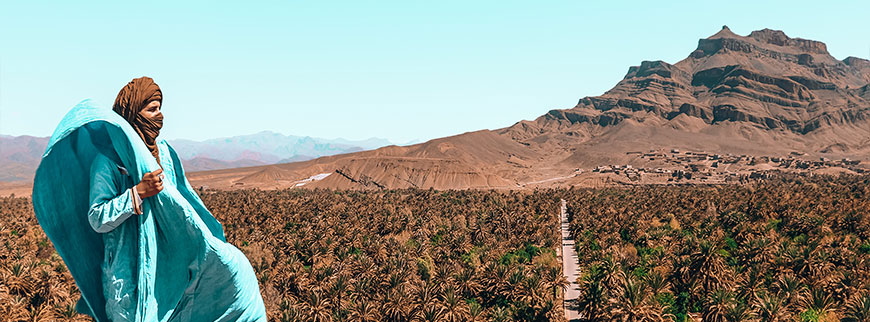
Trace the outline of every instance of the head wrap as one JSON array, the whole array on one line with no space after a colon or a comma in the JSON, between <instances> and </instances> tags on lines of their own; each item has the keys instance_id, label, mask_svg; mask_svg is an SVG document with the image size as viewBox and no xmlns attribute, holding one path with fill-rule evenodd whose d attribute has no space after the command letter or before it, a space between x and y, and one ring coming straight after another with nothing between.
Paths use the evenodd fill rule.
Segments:
<instances>
[{"instance_id":1,"label":"head wrap","mask_svg":"<svg viewBox=\"0 0 870 322\"><path fill-rule=\"evenodd\" d=\"M163 117L162 113L158 113L155 117L149 118L144 116L140 113L151 101L158 101L162 103L162 93L158 85L150 77L143 77L134 79L121 89L113 105L113 110L124 118L140 136L160 165L159 155L156 143L156 139L162 126Z\"/></svg>"}]
</instances>

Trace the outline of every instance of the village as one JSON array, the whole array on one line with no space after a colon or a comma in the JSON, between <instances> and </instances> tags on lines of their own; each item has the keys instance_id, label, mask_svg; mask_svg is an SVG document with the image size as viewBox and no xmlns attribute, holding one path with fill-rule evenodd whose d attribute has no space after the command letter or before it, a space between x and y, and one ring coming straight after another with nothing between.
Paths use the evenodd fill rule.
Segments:
<instances>
[{"instance_id":1,"label":"village","mask_svg":"<svg viewBox=\"0 0 870 322\"><path fill-rule=\"evenodd\" d=\"M704 183L712 184L744 182L749 179L763 178L776 171L793 172L854 173L859 174L870 173L867 168L862 166L860 161L847 159L833 160L822 158L815 160L807 160L805 154L793 152L786 156L757 156L711 153L700 151L682 151L678 149L669 150L651 150L647 152L629 152L625 154L650 163L665 165L654 167L640 167L627 164L598 166L592 169L591 173L608 174L621 182L625 179L628 183L661 184Z\"/></svg>"}]
</instances>

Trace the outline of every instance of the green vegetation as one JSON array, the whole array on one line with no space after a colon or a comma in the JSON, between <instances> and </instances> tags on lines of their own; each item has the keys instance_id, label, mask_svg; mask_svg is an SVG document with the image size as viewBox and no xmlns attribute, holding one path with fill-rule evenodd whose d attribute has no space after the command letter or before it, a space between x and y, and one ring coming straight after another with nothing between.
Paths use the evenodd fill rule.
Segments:
<instances>
[{"instance_id":1,"label":"green vegetation","mask_svg":"<svg viewBox=\"0 0 870 322\"><path fill-rule=\"evenodd\" d=\"M784 176L749 185L614 188L606 189L572 189L568 201L572 232L577 242L582 272L580 309L590 321L689 321L867 321L870 303L870 177Z\"/></svg>"}]
</instances>

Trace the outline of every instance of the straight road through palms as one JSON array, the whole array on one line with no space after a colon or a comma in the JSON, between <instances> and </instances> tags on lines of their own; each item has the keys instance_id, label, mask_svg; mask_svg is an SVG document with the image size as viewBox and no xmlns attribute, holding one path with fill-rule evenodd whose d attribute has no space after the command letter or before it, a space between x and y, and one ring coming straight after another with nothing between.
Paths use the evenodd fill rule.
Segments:
<instances>
[{"instance_id":1,"label":"straight road through palms","mask_svg":"<svg viewBox=\"0 0 870 322\"><path fill-rule=\"evenodd\" d=\"M560 211L561 223L562 245L561 252L562 256L563 272L570 284L565 292L563 305L565 316L568 321L579 321L580 315L577 309L577 300L580 294L579 287L577 280L579 276L579 272L577 267L578 257L574 246L575 242L570 234L568 218L567 217L567 206L566 201L562 198Z\"/></svg>"}]
</instances>

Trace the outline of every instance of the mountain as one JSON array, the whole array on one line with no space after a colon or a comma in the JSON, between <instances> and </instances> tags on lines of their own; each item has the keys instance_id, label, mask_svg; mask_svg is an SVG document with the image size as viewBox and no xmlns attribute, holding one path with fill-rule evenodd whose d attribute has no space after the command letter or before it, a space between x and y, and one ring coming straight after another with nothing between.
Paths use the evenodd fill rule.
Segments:
<instances>
[{"instance_id":1,"label":"mountain","mask_svg":"<svg viewBox=\"0 0 870 322\"><path fill-rule=\"evenodd\" d=\"M313 159L318 157L373 149L393 144L387 140L376 138L356 141L341 139L326 139L303 136L284 135L269 131L264 131L255 134L213 139L203 141L175 140L169 141L183 159L197 162L189 162L192 171L239 167L301 161Z\"/></svg>"},{"instance_id":2,"label":"mountain","mask_svg":"<svg viewBox=\"0 0 870 322\"><path fill-rule=\"evenodd\" d=\"M312 159L323 156L367 150L390 145L388 140L373 138L359 141L340 139L324 139L305 136L287 136L274 132L264 131L255 134L206 140L207 141L173 140L169 141L179 154L187 171L197 171L256 166L287 162L294 162ZM50 137L19 136L0 135L0 182L31 181L49 140Z\"/></svg>"},{"instance_id":3,"label":"mountain","mask_svg":"<svg viewBox=\"0 0 870 322\"><path fill-rule=\"evenodd\" d=\"M854 57L838 60L829 54L823 42L788 37L783 31L764 29L740 37L725 27L708 38L699 40L697 48L680 62L646 61L631 67L621 81L601 96L581 98L574 108L550 111L534 120L522 121L502 129L472 132L404 147L389 146L375 150L326 157L295 163L204 172L190 176L193 184L219 188L257 187L278 188L295 186L366 189L414 187L444 189L481 188L512 188L548 185L592 185L611 182L638 183L667 183L688 177L695 182L735 180L762 170L815 171L822 173L863 172L870 169L870 60Z\"/></svg>"},{"instance_id":4,"label":"mountain","mask_svg":"<svg viewBox=\"0 0 870 322\"><path fill-rule=\"evenodd\" d=\"M755 154L786 153L797 151L811 155L838 158L847 157L865 159L870 151L870 62L852 56L840 62L827 52L825 44L817 41L789 37L781 31L767 29L756 31L745 37L734 34L726 26L708 39L701 39L696 50L685 59L673 65L660 61L646 61L630 68L624 78L613 89L600 96L583 98L573 109L553 110L533 121L521 122L499 132L522 142L544 142L577 149L564 161L590 165L589 160L639 149L671 147L708 151Z\"/></svg>"},{"instance_id":5,"label":"mountain","mask_svg":"<svg viewBox=\"0 0 870 322\"><path fill-rule=\"evenodd\" d=\"M0 135L0 182L23 181L32 180L33 176L48 143L49 137L19 136L14 136Z\"/></svg>"}]
</instances>

